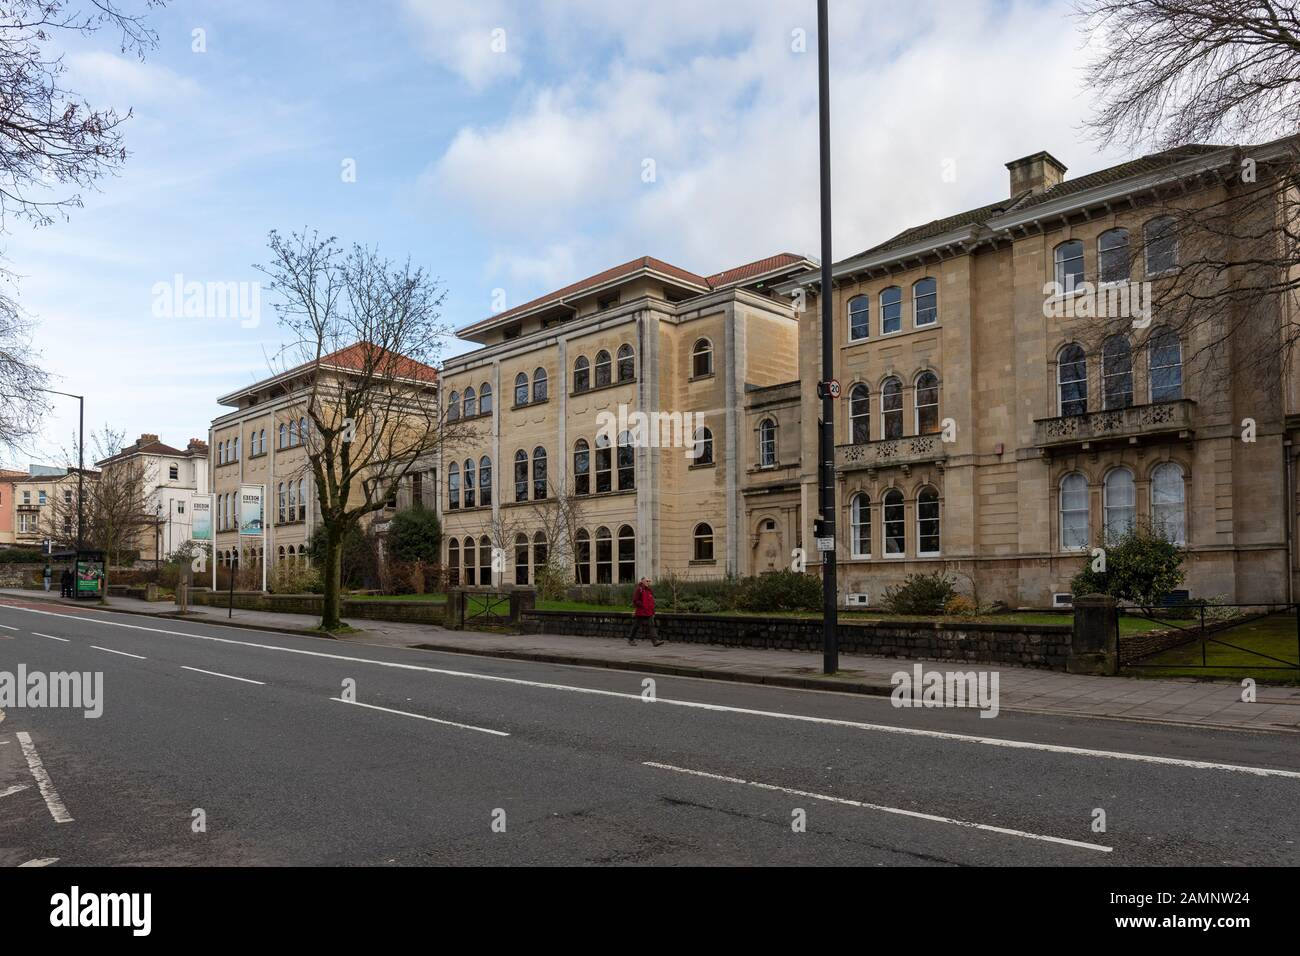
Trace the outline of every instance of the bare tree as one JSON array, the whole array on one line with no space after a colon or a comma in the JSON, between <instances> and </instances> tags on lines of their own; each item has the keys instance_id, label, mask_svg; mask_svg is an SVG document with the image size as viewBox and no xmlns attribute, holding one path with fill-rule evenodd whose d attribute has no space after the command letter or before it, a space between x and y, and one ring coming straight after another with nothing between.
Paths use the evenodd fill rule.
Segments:
<instances>
[{"instance_id":1,"label":"bare tree","mask_svg":"<svg viewBox=\"0 0 1300 956\"><path fill-rule=\"evenodd\" d=\"M116 33L120 52L140 57L157 44L157 35L146 25L143 14L130 12L114 0L9 0L0 7L0 232L7 231L13 219L42 226L82 205L81 190L95 187L99 180L119 169L127 157L120 127L129 117L109 108L95 109L62 85L67 68L61 54L51 48L59 34L87 36L105 30ZM11 295L0 289L0 444L10 447L37 431L43 406L35 390L45 386L46 379L30 341L31 322ZM137 0L141 10L163 6L167 0ZM0 281L12 284L16 276L0 264Z\"/></svg>"},{"instance_id":2,"label":"bare tree","mask_svg":"<svg viewBox=\"0 0 1300 956\"><path fill-rule=\"evenodd\" d=\"M508 575L516 560L518 547L524 546L535 556L539 533L546 556L544 565L548 573L571 576L575 565L577 533L583 522L583 499L547 480L547 498L533 500L517 507L499 507L489 522L488 535L493 550L504 555L503 575ZM535 574L541 570L534 561Z\"/></svg>"},{"instance_id":3,"label":"bare tree","mask_svg":"<svg viewBox=\"0 0 1300 956\"><path fill-rule=\"evenodd\" d=\"M273 231L270 236L271 263L256 267L268 277L280 322L291 338L276 360L300 364L299 372L307 378L306 411L310 426L303 440L307 450L307 469L314 484L325 542L323 630L341 627L341 558L346 531L395 500L401 481L430 458L452 431L442 417L436 393L436 365L447 330L440 313L445 294L439 282L422 269L386 259L373 249L355 245L346 250L333 238L321 238L314 232L285 236Z\"/></svg>"},{"instance_id":4,"label":"bare tree","mask_svg":"<svg viewBox=\"0 0 1300 956\"><path fill-rule=\"evenodd\" d=\"M1300 337L1296 308L1300 284L1300 138L1300 21L1295 0L1078 0L1076 8L1094 55L1085 80L1098 105L1086 126L1101 143L1160 150L1167 166L1182 166L1187 174L1141 196L1144 218L1158 220L1159 234L1131 244L1136 260L1155 244L1171 251L1175 267L1151 280L1149 321L1137 344L1169 327L1192 349L1185 361L1210 377L1243 372L1275 384ZM1127 315L1118 322L1096 324L1100 339L1128 325ZM1132 275L1147 275L1152 271L1133 261ZM1208 146L1224 142L1245 144L1234 150Z\"/></svg>"}]
</instances>

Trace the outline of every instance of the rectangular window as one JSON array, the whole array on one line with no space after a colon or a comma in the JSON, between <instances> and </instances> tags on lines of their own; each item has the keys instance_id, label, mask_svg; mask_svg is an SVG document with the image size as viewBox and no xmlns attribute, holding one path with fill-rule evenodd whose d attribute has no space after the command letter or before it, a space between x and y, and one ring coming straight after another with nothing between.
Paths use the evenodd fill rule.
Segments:
<instances>
[{"instance_id":1,"label":"rectangular window","mask_svg":"<svg viewBox=\"0 0 1300 956\"><path fill-rule=\"evenodd\" d=\"M169 467L169 480L178 480L179 476L179 466L174 464Z\"/></svg>"}]
</instances>

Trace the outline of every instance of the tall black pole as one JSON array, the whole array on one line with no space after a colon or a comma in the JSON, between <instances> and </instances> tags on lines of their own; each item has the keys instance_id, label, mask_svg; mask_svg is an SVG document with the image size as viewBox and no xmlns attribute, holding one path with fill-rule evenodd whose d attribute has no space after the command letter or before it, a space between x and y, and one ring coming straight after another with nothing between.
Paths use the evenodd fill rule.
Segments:
<instances>
[{"instance_id":1,"label":"tall black pole","mask_svg":"<svg viewBox=\"0 0 1300 956\"><path fill-rule=\"evenodd\" d=\"M81 551L83 547L84 487L84 396L78 396L79 402L79 431L78 438L79 454L78 477L78 506L77 529L77 552Z\"/></svg>"},{"instance_id":2,"label":"tall black pole","mask_svg":"<svg viewBox=\"0 0 1300 956\"><path fill-rule=\"evenodd\" d=\"M821 391L822 403L819 442L820 480L819 500L823 535L836 541L836 509L834 497L834 399L830 393L829 384L834 377L834 350L832 288L832 264L829 69L828 38L828 0L818 0L819 130L821 222L821 283L820 288L822 351ZM836 552L833 547L822 553L823 571L823 621L824 673L838 672Z\"/></svg>"}]
</instances>

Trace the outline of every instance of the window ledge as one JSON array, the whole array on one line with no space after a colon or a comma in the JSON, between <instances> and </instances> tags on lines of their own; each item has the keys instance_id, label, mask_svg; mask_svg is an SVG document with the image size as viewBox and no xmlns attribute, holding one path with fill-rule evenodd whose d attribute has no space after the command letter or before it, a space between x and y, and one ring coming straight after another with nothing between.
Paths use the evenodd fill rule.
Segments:
<instances>
[{"instance_id":1,"label":"window ledge","mask_svg":"<svg viewBox=\"0 0 1300 956\"><path fill-rule=\"evenodd\" d=\"M606 385L594 385L582 390L574 390L569 393L569 397L573 398L577 398L599 392L617 388L621 386L632 385L636 384L637 379L633 378L618 381L614 381Z\"/></svg>"},{"instance_id":2,"label":"window ledge","mask_svg":"<svg viewBox=\"0 0 1300 956\"><path fill-rule=\"evenodd\" d=\"M715 566L717 563L716 559L693 559L688 563L692 566Z\"/></svg>"},{"instance_id":3,"label":"window ledge","mask_svg":"<svg viewBox=\"0 0 1300 956\"><path fill-rule=\"evenodd\" d=\"M709 379L716 378L716 372L710 372L699 376L693 375L688 378L688 383L692 383Z\"/></svg>"},{"instance_id":4,"label":"window ledge","mask_svg":"<svg viewBox=\"0 0 1300 956\"><path fill-rule=\"evenodd\" d=\"M687 470L708 469L716 468L715 462L702 462L689 465Z\"/></svg>"},{"instance_id":5,"label":"window ledge","mask_svg":"<svg viewBox=\"0 0 1300 956\"><path fill-rule=\"evenodd\" d=\"M518 404L512 405L511 410L516 411L527 409L543 405L548 404L550 400L548 396L548 398L536 401L531 401L522 405Z\"/></svg>"}]
</instances>

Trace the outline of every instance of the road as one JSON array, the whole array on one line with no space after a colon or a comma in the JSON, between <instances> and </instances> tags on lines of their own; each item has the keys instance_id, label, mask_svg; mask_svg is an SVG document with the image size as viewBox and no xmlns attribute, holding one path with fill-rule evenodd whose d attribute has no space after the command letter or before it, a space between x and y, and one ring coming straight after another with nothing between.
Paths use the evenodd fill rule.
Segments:
<instances>
[{"instance_id":1,"label":"road","mask_svg":"<svg viewBox=\"0 0 1300 956\"><path fill-rule=\"evenodd\" d=\"M0 605L0 672L103 672L103 715L89 720L80 710L8 707L0 724L0 865L836 864L841 865L1299 865L1300 738L1010 713L983 720L974 710L897 710L888 699L659 676L647 701L649 675L372 646L8 600ZM1092 828L1097 809L1105 811L1105 833Z\"/></svg>"}]
</instances>

